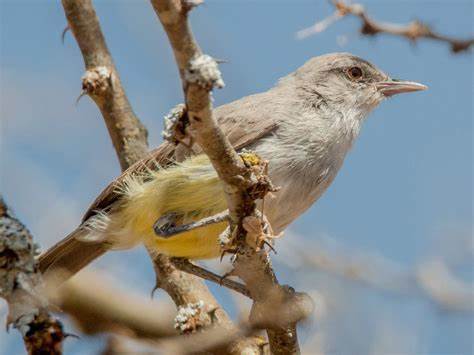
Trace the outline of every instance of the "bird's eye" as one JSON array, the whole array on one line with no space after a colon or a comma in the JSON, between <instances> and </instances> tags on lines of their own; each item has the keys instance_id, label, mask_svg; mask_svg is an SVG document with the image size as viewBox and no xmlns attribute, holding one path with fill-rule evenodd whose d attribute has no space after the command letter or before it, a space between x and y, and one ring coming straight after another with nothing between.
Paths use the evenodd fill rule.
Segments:
<instances>
[{"instance_id":1,"label":"bird's eye","mask_svg":"<svg viewBox=\"0 0 474 355\"><path fill-rule=\"evenodd\" d=\"M361 68L359 67L352 67L347 70L347 74L351 80L358 80L363 77L363 72Z\"/></svg>"}]
</instances>

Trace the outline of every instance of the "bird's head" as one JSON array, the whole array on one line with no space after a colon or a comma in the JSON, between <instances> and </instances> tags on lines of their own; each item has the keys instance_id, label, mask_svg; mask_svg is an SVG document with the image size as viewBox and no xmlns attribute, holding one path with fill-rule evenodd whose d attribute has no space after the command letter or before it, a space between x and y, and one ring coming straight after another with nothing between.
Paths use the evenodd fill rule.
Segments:
<instances>
[{"instance_id":1,"label":"bird's head","mask_svg":"<svg viewBox=\"0 0 474 355\"><path fill-rule=\"evenodd\" d=\"M370 111L386 98L402 93L413 92L427 89L426 86L415 82L393 79L369 62L348 53L333 53L312 58L289 77L283 79L283 83L288 79L295 83L298 90L304 99L316 106L324 103L328 108L362 119L366 117Z\"/></svg>"}]
</instances>

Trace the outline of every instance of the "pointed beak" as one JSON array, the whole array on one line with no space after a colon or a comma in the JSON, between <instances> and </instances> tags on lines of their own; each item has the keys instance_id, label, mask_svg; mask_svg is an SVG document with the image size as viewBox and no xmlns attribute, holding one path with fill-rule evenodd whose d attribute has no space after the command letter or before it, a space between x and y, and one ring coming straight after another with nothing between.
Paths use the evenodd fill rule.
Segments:
<instances>
[{"instance_id":1,"label":"pointed beak","mask_svg":"<svg viewBox=\"0 0 474 355\"><path fill-rule=\"evenodd\" d=\"M404 93L420 91L426 90L428 87L422 84L415 82L398 80L394 79L389 79L391 80L375 83L376 87L378 91L382 93L384 96L389 97L397 94Z\"/></svg>"}]
</instances>

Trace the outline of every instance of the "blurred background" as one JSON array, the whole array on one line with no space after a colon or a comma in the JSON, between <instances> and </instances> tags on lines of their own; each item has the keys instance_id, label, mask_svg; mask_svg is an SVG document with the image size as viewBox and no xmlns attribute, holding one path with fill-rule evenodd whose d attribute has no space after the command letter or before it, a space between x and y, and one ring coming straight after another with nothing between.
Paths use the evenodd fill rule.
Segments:
<instances>
[{"instance_id":1,"label":"blurred background","mask_svg":"<svg viewBox=\"0 0 474 355\"><path fill-rule=\"evenodd\" d=\"M334 12L328 1L208 1L191 14L193 32L206 53L229 62L221 65L227 87L214 93L216 106L255 92L267 90L279 79L315 55L344 50L369 60L394 77L421 82L430 87L426 92L396 97L383 103L369 118L335 182L317 204L291 226L283 239L277 241L274 262L280 281L312 295L316 304L314 316L300 327L302 348L306 354L471 354L473 350L473 269L474 251L472 218L473 144L473 53L452 54L447 45L426 40L413 45L404 39L387 36L369 38L358 35L359 21L346 18L320 34L298 41L295 33ZM74 105L81 89L80 78L84 72L82 58L72 35L68 32L62 45L61 34L66 22L60 1L39 0L0 0L0 191L20 219L28 226L43 251L76 227L89 204L104 187L120 173L119 165L99 111L88 97ZM180 81L170 47L149 2L138 0L94 2L109 47L134 110L149 130L151 148L161 143L162 118L171 107L183 101ZM374 18L402 24L419 17L441 33L461 37L473 35L474 3L468 0L382 0L362 2ZM110 253L91 266L108 274L120 288L148 296L154 285L154 271L143 247L131 251ZM98 353L103 347L104 338L83 336L65 341L66 354ZM246 300L210 284L220 303L237 319L249 307ZM1 330L0 335L0 354L15 354L24 352L19 332ZM0 300L0 323L5 321L7 309L5 302ZM222 272L230 265L213 262L206 265ZM170 302L162 291L155 295L165 303ZM67 331L74 333L74 325L66 321Z\"/></svg>"}]
</instances>

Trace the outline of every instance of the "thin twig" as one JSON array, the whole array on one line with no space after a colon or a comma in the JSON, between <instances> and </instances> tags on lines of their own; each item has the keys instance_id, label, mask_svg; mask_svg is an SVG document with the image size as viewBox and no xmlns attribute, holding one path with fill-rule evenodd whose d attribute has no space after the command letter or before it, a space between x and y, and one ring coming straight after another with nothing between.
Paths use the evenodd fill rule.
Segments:
<instances>
[{"instance_id":1,"label":"thin twig","mask_svg":"<svg viewBox=\"0 0 474 355\"><path fill-rule=\"evenodd\" d=\"M334 275L378 289L404 295L414 295L429 298L436 306L446 311L474 313L474 289L472 284L456 277L445 262L441 258L437 257L419 262L415 270L407 268L379 255L352 249L338 248L330 248L326 245L314 242L310 244L296 241L289 245L291 252L289 259L299 260L306 269L322 271Z\"/></svg>"},{"instance_id":2,"label":"thin twig","mask_svg":"<svg viewBox=\"0 0 474 355\"><path fill-rule=\"evenodd\" d=\"M221 276L205 269L190 262L189 260L180 258L173 258L173 263L181 270L185 272L191 273L204 279L218 284L222 286L226 287L239 293L247 297L250 297L250 294L245 285Z\"/></svg>"},{"instance_id":3,"label":"thin twig","mask_svg":"<svg viewBox=\"0 0 474 355\"><path fill-rule=\"evenodd\" d=\"M37 268L35 258L37 248L29 231L9 210L1 195L0 198L0 296L5 299L9 307L9 312L7 320L7 330L10 323L21 333L27 350L29 354L62 354L62 343L65 337L60 321L49 315L48 304L42 292L43 286L41 275Z\"/></svg>"},{"instance_id":4,"label":"thin twig","mask_svg":"<svg viewBox=\"0 0 474 355\"><path fill-rule=\"evenodd\" d=\"M398 24L378 21L369 16L363 5L357 3L349 4L342 0L333 0L332 3L336 9L334 13L328 17L303 30L298 31L296 35L297 39L303 39L324 31L331 25L337 21L347 16L354 16L360 18L361 24L360 33L367 36L373 36L384 33L405 38L412 42L425 38L449 44L452 52L457 53L469 50L474 44L474 38L461 39L441 34L435 31L427 24L419 20L413 21L407 24Z\"/></svg>"}]
</instances>

